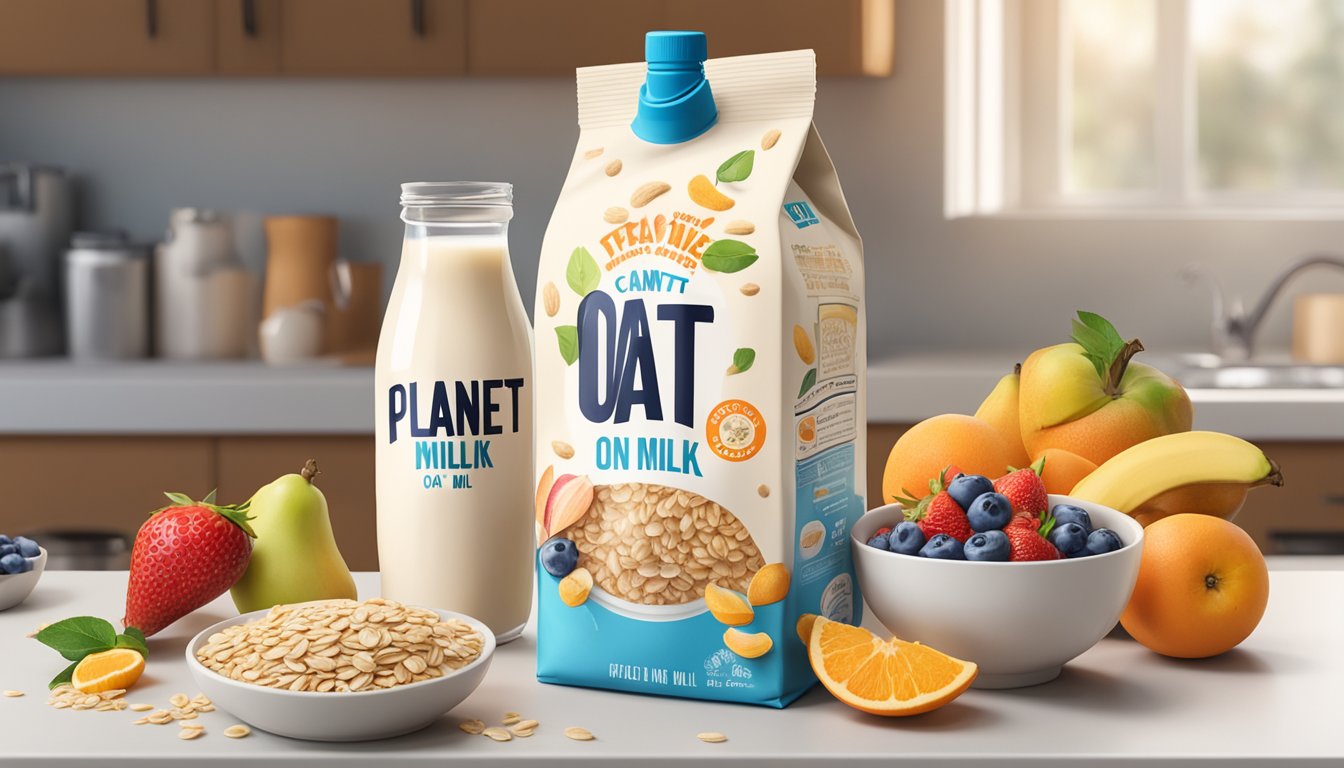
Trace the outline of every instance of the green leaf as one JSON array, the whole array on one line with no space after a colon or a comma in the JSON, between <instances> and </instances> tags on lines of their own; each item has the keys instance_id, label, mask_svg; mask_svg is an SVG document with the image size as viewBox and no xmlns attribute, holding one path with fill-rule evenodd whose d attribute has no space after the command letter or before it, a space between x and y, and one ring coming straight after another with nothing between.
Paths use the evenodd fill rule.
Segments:
<instances>
[{"instance_id":1,"label":"green leaf","mask_svg":"<svg viewBox=\"0 0 1344 768\"><path fill-rule=\"evenodd\" d=\"M132 649L140 653L143 657L148 658L149 654L146 640L142 632L138 629L134 627L127 627L124 633L117 635L115 647Z\"/></svg>"},{"instance_id":2,"label":"green leaf","mask_svg":"<svg viewBox=\"0 0 1344 768\"><path fill-rule=\"evenodd\" d=\"M217 489L212 489L212 491L207 494L202 501L205 505L214 505L216 502Z\"/></svg>"},{"instance_id":3,"label":"green leaf","mask_svg":"<svg viewBox=\"0 0 1344 768\"><path fill-rule=\"evenodd\" d=\"M757 261L759 257L754 247L746 243L731 239L722 239L714 242L706 249L702 257L702 263L706 269L722 273L733 273L741 271Z\"/></svg>"},{"instance_id":4,"label":"green leaf","mask_svg":"<svg viewBox=\"0 0 1344 768\"><path fill-rule=\"evenodd\" d=\"M48 684L49 691L61 685L70 684L72 680L73 673L79 662L75 661L68 666L54 677Z\"/></svg>"},{"instance_id":5,"label":"green leaf","mask_svg":"<svg viewBox=\"0 0 1344 768\"><path fill-rule=\"evenodd\" d=\"M581 297L585 296L597 287L600 281L600 273L598 265L586 248L578 247L572 251L566 270L566 280L569 286Z\"/></svg>"},{"instance_id":6,"label":"green leaf","mask_svg":"<svg viewBox=\"0 0 1344 768\"><path fill-rule=\"evenodd\" d=\"M802 397L815 386L817 377L817 369L813 368L808 370L803 379L800 389L798 397Z\"/></svg>"},{"instance_id":7,"label":"green leaf","mask_svg":"<svg viewBox=\"0 0 1344 768\"><path fill-rule=\"evenodd\" d=\"M165 496L177 506L192 506L197 503L186 494L170 492L165 492Z\"/></svg>"},{"instance_id":8,"label":"green leaf","mask_svg":"<svg viewBox=\"0 0 1344 768\"><path fill-rule=\"evenodd\" d=\"M578 344L577 327L572 325L560 326L555 329L560 353L567 365L572 365L577 360L579 351Z\"/></svg>"},{"instance_id":9,"label":"green leaf","mask_svg":"<svg viewBox=\"0 0 1344 768\"><path fill-rule=\"evenodd\" d=\"M747 179L753 170L755 150L745 150L734 155L718 167L716 176L719 182L738 182Z\"/></svg>"},{"instance_id":10,"label":"green leaf","mask_svg":"<svg viewBox=\"0 0 1344 768\"><path fill-rule=\"evenodd\" d=\"M98 617L82 616L62 620L43 628L35 637L40 642L54 649L68 660L76 662L90 654L111 649L116 644L117 635L112 624Z\"/></svg>"},{"instance_id":11,"label":"green leaf","mask_svg":"<svg viewBox=\"0 0 1344 768\"><path fill-rule=\"evenodd\" d=\"M1111 366L1125 346L1125 342L1111 323L1099 315L1081 310L1077 312L1078 318L1072 321L1072 339L1083 348L1084 354L1093 365L1102 381L1107 382Z\"/></svg>"},{"instance_id":12,"label":"green leaf","mask_svg":"<svg viewBox=\"0 0 1344 768\"><path fill-rule=\"evenodd\" d=\"M733 353L732 364L728 371L728 375L732 375L744 372L750 369L754 363L756 353L753 348L739 348Z\"/></svg>"}]
</instances>

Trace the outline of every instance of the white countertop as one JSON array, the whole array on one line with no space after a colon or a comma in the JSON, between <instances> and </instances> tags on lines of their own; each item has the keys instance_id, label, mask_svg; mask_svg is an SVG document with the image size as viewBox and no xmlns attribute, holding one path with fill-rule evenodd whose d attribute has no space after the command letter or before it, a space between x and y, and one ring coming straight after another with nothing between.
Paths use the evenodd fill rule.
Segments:
<instances>
[{"instance_id":1,"label":"white countertop","mask_svg":"<svg viewBox=\"0 0 1344 768\"><path fill-rule=\"evenodd\" d=\"M651 697L540 684L534 677L535 625L519 640L500 649L482 686L453 712L422 732L382 742L332 745L291 740L259 732L241 741L224 738L221 731L237 721L222 710L200 716L207 735L191 742L177 739L177 726L132 726L139 713L56 710L45 705L45 682L65 664L55 652L23 636L39 624L73 615L120 616L126 574L58 572L46 573L28 602L0 615L0 688L26 691L23 698L0 698L0 731L5 734L0 760L47 767L85 765L112 768L161 764L245 762L253 767L348 764L521 766L552 760L575 765L648 766L696 765L769 766L889 765L901 759L948 766L985 765L1039 768L1043 765L1167 766L1214 763L1222 767L1282 765L1290 761L1340 765L1344 760L1338 686L1344 675L1344 613L1332 609L1344 588L1344 571L1272 571L1271 598L1263 623L1241 647L1218 658L1182 662L1154 655L1129 639L1109 637L1067 666L1057 680L1040 686L1010 691L971 690L941 710L911 718L883 719L850 710L818 687L785 710ZM163 706L174 692L195 695L182 653L192 634L234 612L226 595L150 640L151 658L146 674L126 699ZM500 743L461 732L455 724L472 717L496 724L507 710L541 722L535 737ZM567 726L584 726L598 736L593 742L571 742L560 733ZM374 595L376 574L357 574L361 597ZM702 744L694 735L711 729L728 735L726 743Z\"/></svg>"},{"instance_id":2,"label":"white countertop","mask_svg":"<svg viewBox=\"0 0 1344 768\"><path fill-rule=\"evenodd\" d=\"M271 368L257 361L184 363L163 361L79 365L62 359L29 361L0 361L0 434L364 434L373 432L372 369L323 363ZM868 374L870 423L912 423L943 412L971 413L1014 360L995 354L948 353L897 356L871 360ZM1197 428L1228 432L1252 440L1344 440L1344 389L1298 390L1226 390L1192 389Z\"/></svg>"}]
</instances>

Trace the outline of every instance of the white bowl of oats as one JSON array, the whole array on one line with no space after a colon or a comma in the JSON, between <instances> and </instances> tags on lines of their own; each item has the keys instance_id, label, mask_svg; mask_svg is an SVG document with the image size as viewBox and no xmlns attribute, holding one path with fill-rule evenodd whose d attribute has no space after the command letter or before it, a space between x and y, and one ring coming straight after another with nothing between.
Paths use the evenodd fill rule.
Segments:
<instances>
[{"instance_id":1,"label":"white bowl of oats","mask_svg":"<svg viewBox=\"0 0 1344 768\"><path fill-rule=\"evenodd\" d=\"M186 650L187 665L200 688L216 705L260 730L292 738L321 741L363 741L393 737L425 728L465 699L479 686L487 671L497 643L491 631L480 621L460 613L409 607L376 598L368 601L334 600L280 606L235 617L209 627L192 639Z\"/></svg>"}]
</instances>

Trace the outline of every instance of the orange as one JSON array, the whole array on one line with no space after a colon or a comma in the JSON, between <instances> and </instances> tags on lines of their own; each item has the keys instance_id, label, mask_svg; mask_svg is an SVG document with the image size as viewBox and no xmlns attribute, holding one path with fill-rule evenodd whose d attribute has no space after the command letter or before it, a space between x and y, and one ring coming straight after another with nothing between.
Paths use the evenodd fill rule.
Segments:
<instances>
[{"instance_id":1,"label":"orange","mask_svg":"<svg viewBox=\"0 0 1344 768\"><path fill-rule=\"evenodd\" d=\"M999 433L985 421L960 414L943 414L925 420L913 426L899 438L889 453L883 477L882 503L891 503L898 497L921 498L929 493L929 484L947 465L954 465L967 474L977 474L995 478L1005 473L1013 455Z\"/></svg>"},{"instance_id":2,"label":"orange","mask_svg":"<svg viewBox=\"0 0 1344 768\"><path fill-rule=\"evenodd\" d=\"M85 693L97 693L117 689L128 689L141 677L145 666L145 659L139 652L126 648L116 648L108 651L91 654L83 658L74 669L71 681L74 688Z\"/></svg>"},{"instance_id":3,"label":"orange","mask_svg":"<svg viewBox=\"0 0 1344 768\"><path fill-rule=\"evenodd\" d=\"M880 716L905 716L918 714L936 709L953 700L966 690L977 675L977 664L960 660L923 645L894 638L884 641L868 630L818 617L813 626L809 647L809 660L820 681L834 696L855 709Z\"/></svg>"},{"instance_id":4,"label":"orange","mask_svg":"<svg viewBox=\"0 0 1344 768\"><path fill-rule=\"evenodd\" d=\"M1159 654L1182 658L1200 658L1217 655L1233 648L1251 634L1263 616L1268 600L1269 578L1264 558L1251 537L1235 524L1214 516L1186 513L1159 519L1146 527L1138 579L1130 601L1120 619L1125 630L1140 643Z\"/></svg>"},{"instance_id":5,"label":"orange","mask_svg":"<svg viewBox=\"0 0 1344 768\"><path fill-rule=\"evenodd\" d=\"M1048 493L1059 494L1069 494L1078 482L1096 470L1097 465L1085 458L1069 451L1059 448L1046 448L1035 459L1045 458L1042 470L1042 479Z\"/></svg>"}]
</instances>

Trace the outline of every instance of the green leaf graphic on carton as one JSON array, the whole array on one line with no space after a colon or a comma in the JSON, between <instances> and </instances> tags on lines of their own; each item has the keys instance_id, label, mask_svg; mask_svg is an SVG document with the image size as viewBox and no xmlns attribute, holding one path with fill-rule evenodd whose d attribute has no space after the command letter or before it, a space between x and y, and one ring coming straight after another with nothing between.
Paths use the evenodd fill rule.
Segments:
<instances>
[{"instance_id":1,"label":"green leaf graphic on carton","mask_svg":"<svg viewBox=\"0 0 1344 768\"><path fill-rule=\"evenodd\" d=\"M572 251L566 270L566 280L568 284L580 297L584 297L598 286L600 279L600 273L598 265L587 249L579 246Z\"/></svg>"},{"instance_id":2,"label":"green leaf graphic on carton","mask_svg":"<svg viewBox=\"0 0 1344 768\"><path fill-rule=\"evenodd\" d=\"M754 363L756 353L754 349L750 348L739 348L734 352L731 366L727 370L727 375L733 375L744 372L750 369Z\"/></svg>"},{"instance_id":3,"label":"green leaf graphic on carton","mask_svg":"<svg viewBox=\"0 0 1344 768\"><path fill-rule=\"evenodd\" d=\"M753 170L755 150L745 150L734 155L718 167L716 175L718 182L739 182L748 178Z\"/></svg>"},{"instance_id":4,"label":"green leaf graphic on carton","mask_svg":"<svg viewBox=\"0 0 1344 768\"><path fill-rule=\"evenodd\" d=\"M800 389L798 397L802 397L815 386L817 377L817 369L813 368L808 370L803 379Z\"/></svg>"},{"instance_id":5,"label":"green leaf graphic on carton","mask_svg":"<svg viewBox=\"0 0 1344 768\"><path fill-rule=\"evenodd\" d=\"M741 271L757 261L759 257L754 247L741 241L730 239L722 239L714 242L706 249L702 257L702 263L707 270L725 273L733 273Z\"/></svg>"},{"instance_id":6,"label":"green leaf graphic on carton","mask_svg":"<svg viewBox=\"0 0 1344 768\"><path fill-rule=\"evenodd\" d=\"M578 359L578 344L577 327L572 325L557 326L555 330L560 353L567 365L572 365Z\"/></svg>"}]
</instances>

